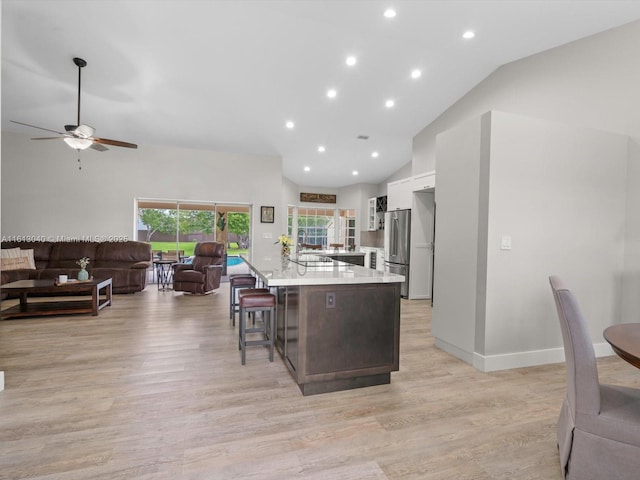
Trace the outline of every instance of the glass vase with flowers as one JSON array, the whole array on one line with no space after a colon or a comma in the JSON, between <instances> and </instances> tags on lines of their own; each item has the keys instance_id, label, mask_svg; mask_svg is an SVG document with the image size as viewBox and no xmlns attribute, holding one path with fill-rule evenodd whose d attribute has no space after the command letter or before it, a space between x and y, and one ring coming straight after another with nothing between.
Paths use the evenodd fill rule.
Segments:
<instances>
[{"instance_id":1,"label":"glass vase with flowers","mask_svg":"<svg viewBox=\"0 0 640 480\"><path fill-rule=\"evenodd\" d=\"M289 265L290 256L291 252L291 246L293 245L293 241L285 235L280 235L275 243L281 245L281 262L284 269Z\"/></svg>"},{"instance_id":2,"label":"glass vase with flowers","mask_svg":"<svg viewBox=\"0 0 640 480\"><path fill-rule=\"evenodd\" d=\"M86 269L86 268L89 263L90 259L87 257L83 257L76 262L76 264L80 266L80 271L78 272L77 279L80 281L85 281L89 279L89 275Z\"/></svg>"}]
</instances>

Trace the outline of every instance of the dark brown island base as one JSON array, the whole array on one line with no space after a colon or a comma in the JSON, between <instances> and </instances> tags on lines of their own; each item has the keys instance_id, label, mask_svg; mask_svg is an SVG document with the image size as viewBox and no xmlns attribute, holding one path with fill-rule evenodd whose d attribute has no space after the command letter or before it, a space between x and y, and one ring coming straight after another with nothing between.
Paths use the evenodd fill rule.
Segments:
<instances>
[{"instance_id":1,"label":"dark brown island base","mask_svg":"<svg viewBox=\"0 0 640 480\"><path fill-rule=\"evenodd\" d=\"M253 262L247 257L243 257L259 279L277 295L276 346L302 393L309 395L390 383L392 371L399 371L400 301L400 285L404 280L404 276L368 269L338 261L306 255L303 260L293 260L284 268L281 263Z\"/></svg>"}]
</instances>

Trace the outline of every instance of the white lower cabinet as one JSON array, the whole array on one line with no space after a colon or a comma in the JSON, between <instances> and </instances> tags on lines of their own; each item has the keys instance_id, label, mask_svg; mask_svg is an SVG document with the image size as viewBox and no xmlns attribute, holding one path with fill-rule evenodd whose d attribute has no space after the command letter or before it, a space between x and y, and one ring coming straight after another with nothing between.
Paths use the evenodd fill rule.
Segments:
<instances>
[{"instance_id":1,"label":"white lower cabinet","mask_svg":"<svg viewBox=\"0 0 640 480\"><path fill-rule=\"evenodd\" d=\"M380 248L376 248L376 270L380 271L384 271L384 249Z\"/></svg>"}]
</instances>

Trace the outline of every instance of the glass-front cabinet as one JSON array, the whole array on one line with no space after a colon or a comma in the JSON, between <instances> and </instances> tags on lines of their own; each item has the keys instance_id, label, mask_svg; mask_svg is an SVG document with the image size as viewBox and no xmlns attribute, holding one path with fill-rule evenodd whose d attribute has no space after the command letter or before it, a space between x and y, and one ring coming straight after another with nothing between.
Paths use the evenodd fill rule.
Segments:
<instances>
[{"instance_id":1,"label":"glass-front cabinet","mask_svg":"<svg viewBox=\"0 0 640 480\"><path fill-rule=\"evenodd\" d=\"M387 196L383 196L379 197L368 198L368 220L367 227L369 231L382 230L384 226L384 214L387 210Z\"/></svg>"},{"instance_id":2,"label":"glass-front cabinet","mask_svg":"<svg viewBox=\"0 0 640 480\"><path fill-rule=\"evenodd\" d=\"M377 217L376 212L376 197L368 198L368 230L373 231L377 229L376 218Z\"/></svg>"}]
</instances>

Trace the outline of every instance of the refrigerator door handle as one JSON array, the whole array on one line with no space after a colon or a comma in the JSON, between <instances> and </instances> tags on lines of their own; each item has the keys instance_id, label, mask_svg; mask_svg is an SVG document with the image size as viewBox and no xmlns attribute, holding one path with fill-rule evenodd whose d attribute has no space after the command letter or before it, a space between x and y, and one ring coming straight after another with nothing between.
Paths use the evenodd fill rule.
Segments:
<instances>
[{"instance_id":1,"label":"refrigerator door handle","mask_svg":"<svg viewBox=\"0 0 640 480\"><path fill-rule=\"evenodd\" d=\"M398 236L399 229L399 225L398 218L394 216L393 221L394 227L392 228L391 245L391 249L390 256L394 258L397 254Z\"/></svg>"}]
</instances>

